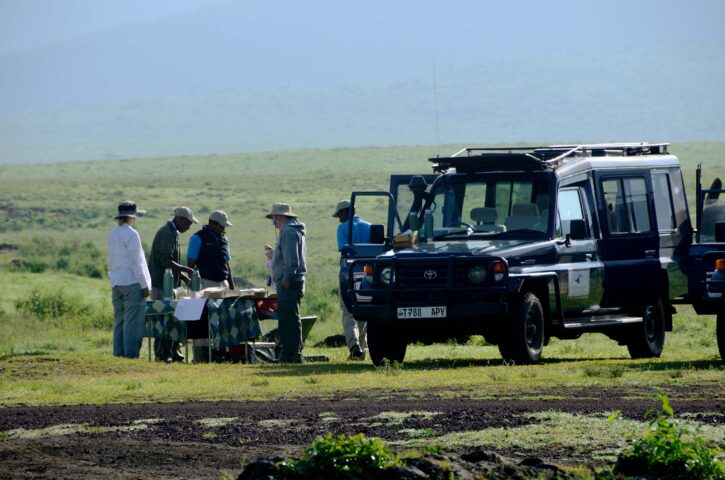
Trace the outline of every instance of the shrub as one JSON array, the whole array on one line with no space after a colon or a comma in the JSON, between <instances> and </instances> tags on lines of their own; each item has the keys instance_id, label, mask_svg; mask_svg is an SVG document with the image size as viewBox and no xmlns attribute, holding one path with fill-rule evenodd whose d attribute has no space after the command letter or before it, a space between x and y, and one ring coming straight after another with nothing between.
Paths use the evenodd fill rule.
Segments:
<instances>
[{"instance_id":1,"label":"shrub","mask_svg":"<svg viewBox=\"0 0 725 480\"><path fill-rule=\"evenodd\" d=\"M329 433L324 437L314 441L299 460L287 460L281 463L281 470L291 477L305 479L333 478L340 479L373 479L379 476L381 470L390 466L400 465L400 459L378 438L367 438L362 434L351 436L342 435L335 437Z\"/></svg>"},{"instance_id":2,"label":"shrub","mask_svg":"<svg viewBox=\"0 0 725 480\"><path fill-rule=\"evenodd\" d=\"M703 480L725 480L725 463L717 457L722 451L715 445L710 444L698 436L698 432L684 427L673 418L674 412L669 403L668 397L663 395L654 395L661 403L661 407L658 411L650 412L645 417L651 417L649 426L643 438L635 442L630 449L620 456L615 472L627 475L640 475L655 474L657 478Z\"/></svg>"},{"instance_id":3,"label":"shrub","mask_svg":"<svg viewBox=\"0 0 725 480\"><path fill-rule=\"evenodd\" d=\"M61 271L92 278L102 278L107 268L105 256L98 247L89 241L70 240L59 243L52 238L37 237L22 245L19 250L20 258L11 261L11 269L17 271L24 271L34 273L41 273L50 269Z\"/></svg>"},{"instance_id":4,"label":"shrub","mask_svg":"<svg viewBox=\"0 0 725 480\"><path fill-rule=\"evenodd\" d=\"M18 312L31 315L50 324L58 326L62 323L74 323L79 327L108 328L112 323L110 312L104 312L102 308L85 303L81 298L67 293L62 288L54 291L42 293L36 290L31 291L27 298L18 300L15 305Z\"/></svg>"}]
</instances>

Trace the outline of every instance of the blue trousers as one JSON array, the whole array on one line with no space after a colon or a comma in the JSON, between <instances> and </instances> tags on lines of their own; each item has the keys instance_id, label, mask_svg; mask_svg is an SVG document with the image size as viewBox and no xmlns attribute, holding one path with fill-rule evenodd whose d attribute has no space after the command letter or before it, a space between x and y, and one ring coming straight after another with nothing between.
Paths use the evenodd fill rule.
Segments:
<instances>
[{"instance_id":1,"label":"blue trousers","mask_svg":"<svg viewBox=\"0 0 725 480\"><path fill-rule=\"evenodd\" d=\"M114 310L113 355L119 357L138 358L140 352L145 326L146 302L139 283L126 286L113 286L112 291L112 302Z\"/></svg>"}]
</instances>

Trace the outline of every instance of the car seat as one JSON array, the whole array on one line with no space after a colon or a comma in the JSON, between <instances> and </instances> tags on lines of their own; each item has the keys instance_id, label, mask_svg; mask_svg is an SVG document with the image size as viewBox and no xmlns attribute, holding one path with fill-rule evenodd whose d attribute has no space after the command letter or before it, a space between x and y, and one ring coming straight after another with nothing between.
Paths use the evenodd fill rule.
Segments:
<instances>
[{"instance_id":1,"label":"car seat","mask_svg":"<svg viewBox=\"0 0 725 480\"><path fill-rule=\"evenodd\" d=\"M537 205L529 203L517 203L512 206L512 212L511 216L507 217L504 223L508 231L513 230L535 230L541 223L541 219L539 215L539 210Z\"/></svg>"},{"instance_id":2,"label":"car seat","mask_svg":"<svg viewBox=\"0 0 725 480\"><path fill-rule=\"evenodd\" d=\"M494 232L498 233L507 231L504 225L497 224L498 216L498 211L492 207L478 207L472 209L470 212L470 218L475 222L475 230L485 232Z\"/></svg>"}]
</instances>

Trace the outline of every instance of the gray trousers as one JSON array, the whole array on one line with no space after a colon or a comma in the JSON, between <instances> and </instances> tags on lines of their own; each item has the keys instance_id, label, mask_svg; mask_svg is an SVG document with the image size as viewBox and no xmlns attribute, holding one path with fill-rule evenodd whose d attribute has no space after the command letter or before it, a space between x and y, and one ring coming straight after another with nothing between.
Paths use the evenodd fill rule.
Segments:
<instances>
[{"instance_id":1,"label":"gray trousers","mask_svg":"<svg viewBox=\"0 0 725 480\"><path fill-rule=\"evenodd\" d=\"M112 286L112 303L114 310L113 355L119 357L138 358L144 334L146 310L147 305L139 283L126 286Z\"/></svg>"},{"instance_id":2,"label":"gray trousers","mask_svg":"<svg viewBox=\"0 0 725 480\"><path fill-rule=\"evenodd\" d=\"M278 326L282 351L280 361L284 363L300 363L303 361L302 350L303 346L301 320L300 317L300 307L301 299L304 294L304 281L292 281L289 288L285 288L280 284L277 285L278 319Z\"/></svg>"},{"instance_id":3,"label":"gray trousers","mask_svg":"<svg viewBox=\"0 0 725 480\"><path fill-rule=\"evenodd\" d=\"M363 353L367 351L367 322L359 322L355 320L352 314L347 308L344 302L341 293L339 296L340 306L342 313L342 319L343 331L345 336L348 349L352 349L356 345L360 347Z\"/></svg>"}]
</instances>

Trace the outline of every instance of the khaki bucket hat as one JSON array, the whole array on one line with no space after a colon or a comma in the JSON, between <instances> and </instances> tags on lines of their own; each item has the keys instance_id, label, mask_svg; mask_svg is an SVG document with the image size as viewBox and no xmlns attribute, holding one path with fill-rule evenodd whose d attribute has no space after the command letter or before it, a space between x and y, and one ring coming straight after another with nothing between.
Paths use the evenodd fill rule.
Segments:
<instances>
[{"instance_id":1,"label":"khaki bucket hat","mask_svg":"<svg viewBox=\"0 0 725 480\"><path fill-rule=\"evenodd\" d=\"M351 205L350 201L346 200L342 200L336 204L332 217L339 217L339 213L343 210L348 209L352 206Z\"/></svg>"},{"instance_id":2,"label":"khaki bucket hat","mask_svg":"<svg viewBox=\"0 0 725 480\"><path fill-rule=\"evenodd\" d=\"M293 218L297 218L298 216L292 212L289 204L283 203L275 203L272 207L271 212L266 215L266 218L270 218L274 215L279 215Z\"/></svg>"}]
</instances>

